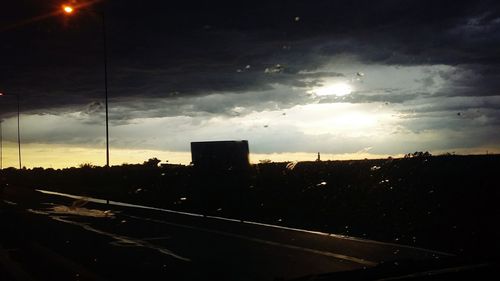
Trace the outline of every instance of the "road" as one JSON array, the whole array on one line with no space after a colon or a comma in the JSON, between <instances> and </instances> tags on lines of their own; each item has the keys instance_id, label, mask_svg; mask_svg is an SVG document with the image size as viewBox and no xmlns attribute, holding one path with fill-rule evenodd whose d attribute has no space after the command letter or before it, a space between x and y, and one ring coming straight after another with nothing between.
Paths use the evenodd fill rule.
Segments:
<instances>
[{"instance_id":1,"label":"road","mask_svg":"<svg viewBox=\"0 0 500 281\"><path fill-rule=\"evenodd\" d=\"M17 280L269 280L294 278L311 274L362 269L397 260L438 258L447 254L412 247L337 235L236 220L166 210L111 201L108 205L105 200L39 190L30 190L10 187L4 190L0 204L0 215L2 223L0 246L0 270L4 275Z\"/></svg>"}]
</instances>

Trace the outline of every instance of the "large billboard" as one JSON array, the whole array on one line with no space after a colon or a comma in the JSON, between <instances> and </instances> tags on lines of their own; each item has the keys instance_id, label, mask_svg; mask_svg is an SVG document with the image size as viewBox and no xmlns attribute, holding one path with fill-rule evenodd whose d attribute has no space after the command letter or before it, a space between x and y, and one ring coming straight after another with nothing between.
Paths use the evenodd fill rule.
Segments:
<instances>
[{"instance_id":1,"label":"large billboard","mask_svg":"<svg viewBox=\"0 0 500 281\"><path fill-rule=\"evenodd\" d=\"M223 170L228 171L235 170L235 171L247 169L249 166L249 150L248 141L244 140L239 141L218 141L192 142L191 144L192 162L195 168L207 170Z\"/></svg>"}]
</instances>

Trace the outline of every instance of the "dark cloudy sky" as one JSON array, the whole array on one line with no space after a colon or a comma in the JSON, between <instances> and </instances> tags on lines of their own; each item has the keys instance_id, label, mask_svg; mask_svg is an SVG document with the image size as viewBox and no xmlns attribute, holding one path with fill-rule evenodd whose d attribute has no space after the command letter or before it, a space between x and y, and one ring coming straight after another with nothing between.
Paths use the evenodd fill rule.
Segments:
<instances>
[{"instance_id":1,"label":"dark cloudy sky","mask_svg":"<svg viewBox=\"0 0 500 281\"><path fill-rule=\"evenodd\" d=\"M104 163L104 87L101 12L105 12L108 45L111 163L139 162L153 156L172 162L190 163L189 142L202 140L249 139L253 162L266 158L277 160L314 160L316 151L332 159L395 156L414 151L473 153L500 152L500 3L496 1L312 1L166 1L108 0L105 7L102 1L68 1L83 7L70 16L59 13L62 1L16 0L2 3L0 10L0 92L4 93L0 100L7 163L15 164L16 118L16 93L21 97L21 130L26 166L58 166L76 165L83 162Z\"/></svg>"}]
</instances>

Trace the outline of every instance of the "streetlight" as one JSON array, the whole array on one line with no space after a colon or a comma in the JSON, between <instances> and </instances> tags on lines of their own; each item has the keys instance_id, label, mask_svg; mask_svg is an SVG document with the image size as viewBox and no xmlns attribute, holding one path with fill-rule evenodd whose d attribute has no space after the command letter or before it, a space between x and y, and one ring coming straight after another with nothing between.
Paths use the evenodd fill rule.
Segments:
<instances>
[{"instance_id":1,"label":"streetlight","mask_svg":"<svg viewBox=\"0 0 500 281\"><path fill-rule=\"evenodd\" d=\"M19 168L21 171L22 167L21 149L20 128L20 99L19 94L16 93L17 107L17 134L18 150ZM2 145L3 139L1 129L2 131L1 124L1 120L0 123L0 170L2 166L1 167L2 157L3 157L1 149L2 149ZM0 97L7 96L11 96L0 92Z\"/></svg>"},{"instance_id":2,"label":"streetlight","mask_svg":"<svg viewBox=\"0 0 500 281\"><path fill-rule=\"evenodd\" d=\"M104 78L105 100L105 115L106 137L106 167L109 167L109 124L108 119L109 121L108 114L108 84L107 61L107 38L106 33L105 14L104 7L101 14L102 30L103 53L104 71ZM73 14L78 7L75 7L69 4L63 4L61 7L64 14L69 15Z\"/></svg>"},{"instance_id":3,"label":"streetlight","mask_svg":"<svg viewBox=\"0 0 500 281\"><path fill-rule=\"evenodd\" d=\"M73 13L74 9L72 6L68 5L62 5L62 7L63 11L67 14L69 14Z\"/></svg>"},{"instance_id":4,"label":"streetlight","mask_svg":"<svg viewBox=\"0 0 500 281\"><path fill-rule=\"evenodd\" d=\"M0 170L3 170L3 130L2 125L3 121L4 120L0 119Z\"/></svg>"}]
</instances>

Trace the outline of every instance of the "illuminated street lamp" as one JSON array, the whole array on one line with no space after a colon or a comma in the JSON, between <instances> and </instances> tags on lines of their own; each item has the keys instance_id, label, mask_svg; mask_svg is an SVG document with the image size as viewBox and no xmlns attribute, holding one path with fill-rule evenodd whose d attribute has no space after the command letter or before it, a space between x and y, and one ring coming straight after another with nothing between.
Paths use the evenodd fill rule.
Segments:
<instances>
[{"instance_id":1,"label":"illuminated street lamp","mask_svg":"<svg viewBox=\"0 0 500 281\"><path fill-rule=\"evenodd\" d=\"M74 10L75 9L71 6L69 5L64 4L66 5L62 5L62 9L64 13L68 14L72 14Z\"/></svg>"},{"instance_id":2,"label":"illuminated street lamp","mask_svg":"<svg viewBox=\"0 0 500 281\"><path fill-rule=\"evenodd\" d=\"M108 90L107 57L107 38L106 33L105 16L104 9L101 14L102 24L103 48L104 75L105 102L105 113L106 135L106 167L109 167L109 124L108 119L109 121L108 114ZM74 14L76 7L72 6L68 4L63 4L61 7L64 14L69 15Z\"/></svg>"},{"instance_id":3,"label":"illuminated street lamp","mask_svg":"<svg viewBox=\"0 0 500 281\"><path fill-rule=\"evenodd\" d=\"M19 167L20 171L22 169L21 150L20 128L20 105L19 94L14 94L16 95L17 105L17 131L18 151ZM1 130L2 130L1 125L1 119L0 124L0 170L2 167L2 156L3 158L2 151L2 146L3 138ZM7 97L12 95L7 95L1 92L0 93L0 97Z\"/></svg>"}]
</instances>

